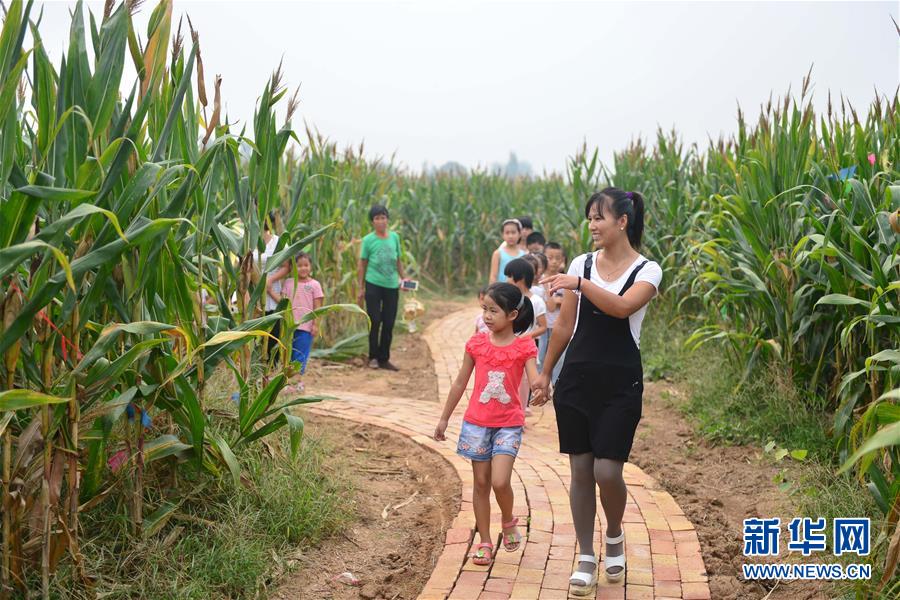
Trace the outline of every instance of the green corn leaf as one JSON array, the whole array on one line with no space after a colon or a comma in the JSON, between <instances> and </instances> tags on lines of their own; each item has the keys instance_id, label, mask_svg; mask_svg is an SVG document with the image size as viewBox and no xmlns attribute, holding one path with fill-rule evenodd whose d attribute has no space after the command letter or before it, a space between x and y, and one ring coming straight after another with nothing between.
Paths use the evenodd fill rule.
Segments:
<instances>
[{"instance_id":1,"label":"green corn leaf","mask_svg":"<svg viewBox=\"0 0 900 600\"><path fill-rule=\"evenodd\" d=\"M241 469L238 460L230 447L225 440L216 434L211 434L209 438L221 461L225 463L232 477L235 486L240 485L240 477Z\"/></svg>"},{"instance_id":2,"label":"green corn leaf","mask_svg":"<svg viewBox=\"0 0 900 600\"><path fill-rule=\"evenodd\" d=\"M145 462L150 463L157 460L171 456L183 454L184 452L193 449L190 445L184 443L175 436L167 434L158 437L146 443L144 447Z\"/></svg>"},{"instance_id":3,"label":"green corn leaf","mask_svg":"<svg viewBox=\"0 0 900 600\"><path fill-rule=\"evenodd\" d=\"M31 390L21 389L15 389L0 392L0 411L13 411L54 404L70 402L71 398L61 397L46 394Z\"/></svg>"},{"instance_id":4,"label":"green corn leaf","mask_svg":"<svg viewBox=\"0 0 900 600\"><path fill-rule=\"evenodd\" d=\"M161 530L174 514L181 504L164 501L158 509L146 517L143 523L143 536L148 537L153 536Z\"/></svg>"},{"instance_id":5,"label":"green corn leaf","mask_svg":"<svg viewBox=\"0 0 900 600\"><path fill-rule=\"evenodd\" d=\"M879 429L875 434L870 437L846 460L838 471L838 474L845 472L849 469L865 455L876 450L888 447L900 445L900 422L896 422Z\"/></svg>"}]
</instances>

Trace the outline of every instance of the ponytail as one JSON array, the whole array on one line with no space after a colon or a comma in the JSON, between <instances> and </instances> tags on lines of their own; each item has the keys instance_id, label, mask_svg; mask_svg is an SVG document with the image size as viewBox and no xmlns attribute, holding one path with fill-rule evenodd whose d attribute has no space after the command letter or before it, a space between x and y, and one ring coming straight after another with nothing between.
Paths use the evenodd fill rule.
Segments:
<instances>
[{"instance_id":1,"label":"ponytail","mask_svg":"<svg viewBox=\"0 0 900 600\"><path fill-rule=\"evenodd\" d=\"M513 323L513 330L516 335L522 334L526 331L533 325L534 317L534 309L531 300L523 294L519 303L521 307L517 309L518 313L516 318Z\"/></svg>"},{"instance_id":2,"label":"ponytail","mask_svg":"<svg viewBox=\"0 0 900 600\"><path fill-rule=\"evenodd\" d=\"M638 192L631 192L632 199L634 207L634 219L629 219L627 231L630 244L636 250L640 248L644 227L644 221L645 209L643 196Z\"/></svg>"},{"instance_id":3,"label":"ponytail","mask_svg":"<svg viewBox=\"0 0 900 600\"><path fill-rule=\"evenodd\" d=\"M489 286L486 291L486 295L492 299L505 314L509 315L513 310L517 310L517 315L513 322L513 332L518 335L525 332L533 325L534 317L534 309L531 300L520 291L515 285L504 282L498 282Z\"/></svg>"}]
</instances>

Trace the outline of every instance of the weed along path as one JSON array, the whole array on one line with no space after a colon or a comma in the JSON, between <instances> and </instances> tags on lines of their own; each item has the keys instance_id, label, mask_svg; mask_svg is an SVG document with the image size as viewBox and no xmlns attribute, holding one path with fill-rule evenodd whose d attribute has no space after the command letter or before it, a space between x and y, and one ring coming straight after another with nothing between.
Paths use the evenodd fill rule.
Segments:
<instances>
[{"instance_id":1,"label":"weed along path","mask_svg":"<svg viewBox=\"0 0 900 600\"><path fill-rule=\"evenodd\" d=\"M460 509L444 532L444 547L418 597L422 599L550 599L567 597L568 580L576 554L576 542L568 498L569 469L567 458L558 452L553 407L537 408L528 420L523 446L516 461L513 482L516 500L515 514L528 524L527 541L515 552L499 551L492 567L477 566L467 559L473 538L474 518L471 504L472 478L470 465L455 454L455 440L459 432L463 410L459 409L450 423L446 442L436 442L430 437L443 404L439 401L377 397L358 392L341 391L334 393L339 399L308 407L311 413L377 426L407 437L424 448L442 457L454 468L463 491ZM629 495L624 521L628 564L625 582L611 585L601 578L596 599L681 598L686 600L711 598L697 531L673 498L650 476L629 462L624 469ZM465 343L472 331L477 309L473 307L453 312L429 325L423 334L434 362L438 399L444 399L459 367ZM600 510L595 534L597 546L602 547L603 516ZM493 529L499 533L500 514L495 512Z\"/></svg>"}]
</instances>

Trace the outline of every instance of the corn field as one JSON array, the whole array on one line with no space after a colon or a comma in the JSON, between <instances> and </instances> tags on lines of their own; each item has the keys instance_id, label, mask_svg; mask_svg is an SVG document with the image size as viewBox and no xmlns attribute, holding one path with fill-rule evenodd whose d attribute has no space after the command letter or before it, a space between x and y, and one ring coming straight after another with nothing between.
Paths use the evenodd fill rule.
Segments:
<instances>
[{"instance_id":1,"label":"corn field","mask_svg":"<svg viewBox=\"0 0 900 600\"><path fill-rule=\"evenodd\" d=\"M254 138L230 132L221 112L220 77L208 97L198 34L192 30L188 44L172 26L172 3L162 0L153 11L143 46L131 18L138 2L108 3L102 18L86 17L80 1L73 11L68 49L58 66L52 65L33 20L32 3L16 0L8 4L0 37L0 187L0 295L2 306L0 401L2 442L2 597L38 579L46 598L55 567L67 556L83 585L91 584L79 550L79 514L113 497L127 496L127 513L135 536L155 534L178 508L178 499L144 487L150 471L190 469L239 480L240 466L233 450L286 426L295 453L304 425L288 408L317 398L277 399L287 373L261 374L250 367L269 358L263 340L280 314L262 315L266 275L333 225L296 229L304 233L284 235L280 249L263 270L252 261L266 215L282 201L279 180L297 96L288 102L286 123L277 125L274 109L286 94L277 71L266 84L253 119ZM240 390L236 408L214 431L204 395L204 384L217 368L231 370ZM122 94L124 61L131 60L140 78ZM29 31L34 46L23 48Z\"/></svg>"},{"instance_id":2,"label":"corn field","mask_svg":"<svg viewBox=\"0 0 900 600\"><path fill-rule=\"evenodd\" d=\"M894 547L884 581L888 581L896 566L900 541L900 330L900 142L898 97L876 97L863 116L843 100L836 107L829 96L824 114L817 115L807 94L809 75L799 97L767 102L754 124L740 112L735 136L711 142L708 149L685 148L676 132L659 132L653 145L639 140L615 155L611 167L599 163L597 150L579 149L570 160L566 176L511 180L489 173L425 176L402 173L392 166L364 161L361 151L342 152L313 134L305 154L290 166L297 198L309 193L307 202L288 204L292 210L313 211L327 198L326 211L304 221L342 220L344 243L319 241L322 269L341 268L327 279L340 283L344 300L353 298L352 271L358 251L355 245L369 229L365 214L371 201L385 201L392 210L392 221L420 278L440 291L469 292L486 282L489 256L500 240L496 225L505 217L530 215L549 239L562 242L571 256L590 248L582 212L585 198L607 184L641 192L649 199L644 252L663 265L665 293L676 302L681 313L706 322L688 340L690 347L719 343L750 378L764 365L776 364L815 411L834 414L832 435L844 471L854 467L885 516L884 534ZM330 175L313 184L312 176L326 172Z\"/></svg>"}]
</instances>

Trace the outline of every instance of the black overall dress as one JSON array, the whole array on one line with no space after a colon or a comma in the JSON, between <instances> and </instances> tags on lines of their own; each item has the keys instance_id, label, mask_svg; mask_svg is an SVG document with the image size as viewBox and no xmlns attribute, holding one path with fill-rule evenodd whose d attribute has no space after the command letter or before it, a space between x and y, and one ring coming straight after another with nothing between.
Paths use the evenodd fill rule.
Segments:
<instances>
[{"instance_id":1,"label":"black overall dress","mask_svg":"<svg viewBox=\"0 0 900 600\"><path fill-rule=\"evenodd\" d=\"M564 364L554 392L554 400L561 453L578 454L592 452L595 457L626 462L632 446L634 434L641 416L643 387L641 355L631 333L628 318L620 319L608 315L596 307L582 294L580 299L576 329L567 349ZM638 272L649 262L644 260L633 269L619 293L623 295L634 283ZM585 258L583 280L590 281L595 256L591 252Z\"/></svg>"}]
</instances>

